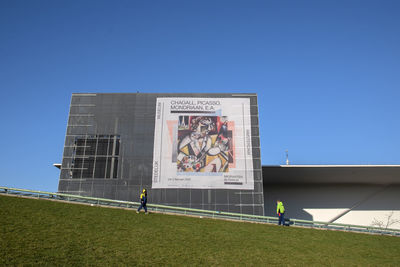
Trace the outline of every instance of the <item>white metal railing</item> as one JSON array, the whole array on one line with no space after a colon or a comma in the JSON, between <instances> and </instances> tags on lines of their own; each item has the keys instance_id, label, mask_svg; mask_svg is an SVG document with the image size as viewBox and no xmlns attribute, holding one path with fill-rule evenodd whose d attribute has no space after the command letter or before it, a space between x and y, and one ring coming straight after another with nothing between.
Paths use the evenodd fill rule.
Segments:
<instances>
[{"instance_id":1,"label":"white metal railing","mask_svg":"<svg viewBox=\"0 0 400 267\"><path fill-rule=\"evenodd\" d=\"M48 192L14 188L4 187L0 187L0 193L5 194L20 195L46 199L52 199L73 202L77 202L100 205L103 206L115 206L127 208L137 208L141 203L136 202L99 198L60 193ZM221 218L245 221L252 221L268 223L277 223L278 218L274 217L245 214L226 212L196 209L163 205L157 204L146 204L150 211L166 212L209 217L216 218ZM290 219L287 223L291 225L315 228L332 229L359 232L364 232L400 236L400 230L398 229L373 227L374 226L365 226L346 224L324 222L304 220L294 219Z\"/></svg>"}]
</instances>

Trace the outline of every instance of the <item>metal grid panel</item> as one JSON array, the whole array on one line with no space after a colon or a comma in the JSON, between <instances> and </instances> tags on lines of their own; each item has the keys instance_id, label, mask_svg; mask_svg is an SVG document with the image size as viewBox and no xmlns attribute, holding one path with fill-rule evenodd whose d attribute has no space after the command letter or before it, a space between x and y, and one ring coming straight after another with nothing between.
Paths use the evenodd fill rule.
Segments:
<instances>
[{"instance_id":1,"label":"metal grid panel","mask_svg":"<svg viewBox=\"0 0 400 267\"><path fill-rule=\"evenodd\" d=\"M263 188L262 184L258 116L257 96L252 94L149 94L131 93L133 94L76 94L72 95L62 166L60 177L59 192L72 193L84 196L91 196L132 201L137 201L140 190L144 188L148 189L150 203L162 204L219 211L236 212L258 215L264 214ZM217 98L230 97L246 97L250 99L252 146L253 160L254 190L198 189L151 189L152 179L152 168L156 106L157 97L212 97ZM82 176L78 179L70 179L74 153L73 146L77 137L88 136L111 136L116 135L120 136L118 162L115 166L116 179L86 179ZM109 164L106 160L105 165Z\"/></svg>"}]
</instances>

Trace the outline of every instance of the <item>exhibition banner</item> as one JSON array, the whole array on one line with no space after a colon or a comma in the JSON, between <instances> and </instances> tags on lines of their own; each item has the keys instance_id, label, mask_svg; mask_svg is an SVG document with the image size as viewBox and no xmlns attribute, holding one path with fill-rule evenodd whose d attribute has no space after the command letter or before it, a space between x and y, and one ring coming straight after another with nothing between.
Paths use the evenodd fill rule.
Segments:
<instances>
[{"instance_id":1,"label":"exhibition banner","mask_svg":"<svg viewBox=\"0 0 400 267\"><path fill-rule=\"evenodd\" d=\"M254 186L251 132L250 98L192 98L170 97L168 98L157 98L154 141L152 188L181 188L204 189L242 189L253 190Z\"/></svg>"}]
</instances>

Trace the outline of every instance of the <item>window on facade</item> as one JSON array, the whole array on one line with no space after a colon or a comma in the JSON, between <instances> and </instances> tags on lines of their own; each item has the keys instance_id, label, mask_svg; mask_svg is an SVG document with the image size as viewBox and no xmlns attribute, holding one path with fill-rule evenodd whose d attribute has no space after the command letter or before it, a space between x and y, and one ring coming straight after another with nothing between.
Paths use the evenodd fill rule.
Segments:
<instances>
[{"instance_id":1,"label":"window on facade","mask_svg":"<svg viewBox=\"0 0 400 267\"><path fill-rule=\"evenodd\" d=\"M116 135L96 135L92 136L87 136L77 137L75 140L72 161L72 165L71 178L80 179L86 179L97 178L102 179L117 178L118 162L119 160L120 137Z\"/></svg>"}]
</instances>

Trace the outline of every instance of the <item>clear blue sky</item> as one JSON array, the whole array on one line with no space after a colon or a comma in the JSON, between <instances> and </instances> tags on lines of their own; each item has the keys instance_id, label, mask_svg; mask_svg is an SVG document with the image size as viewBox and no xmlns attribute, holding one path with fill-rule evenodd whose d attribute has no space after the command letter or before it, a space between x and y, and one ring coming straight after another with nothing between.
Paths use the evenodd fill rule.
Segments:
<instances>
[{"instance_id":1,"label":"clear blue sky","mask_svg":"<svg viewBox=\"0 0 400 267\"><path fill-rule=\"evenodd\" d=\"M309 1L270 1L174 0L106 1L35 1L1 0L0 5L0 46L1 132L1 164L0 185L50 191L57 191L59 171L51 164L61 162L70 100L72 92L203 92L254 92L258 94L263 164L284 164L286 148L292 164L400 164L400 104L400 1L377 0Z\"/></svg>"}]
</instances>

